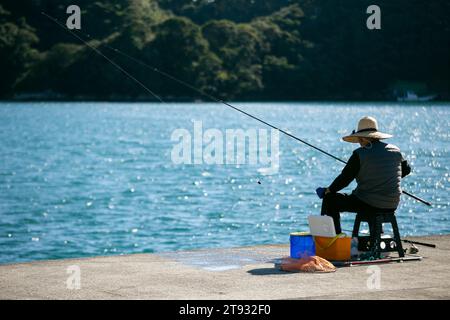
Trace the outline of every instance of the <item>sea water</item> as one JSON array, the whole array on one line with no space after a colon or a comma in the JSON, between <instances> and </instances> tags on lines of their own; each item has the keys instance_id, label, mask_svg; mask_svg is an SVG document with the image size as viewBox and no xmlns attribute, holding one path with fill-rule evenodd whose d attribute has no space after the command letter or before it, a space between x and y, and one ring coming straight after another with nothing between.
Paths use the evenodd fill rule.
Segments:
<instances>
[{"instance_id":1,"label":"sea water","mask_svg":"<svg viewBox=\"0 0 450 320\"><path fill-rule=\"evenodd\" d=\"M268 129L264 125L221 104L193 103L0 103L0 264L32 260L120 254L162 252L187 249L219 247L223 248L261 244L289 243L289 233L297 231L308 231L307 215L320 213L321 202L314 192L317 187L328 186L344 167L341 163L280 133L278 172L266 175L259 164L175 164L170 157L175 142L170 138L175 129L191 130L195 121L201 121L204 129ZM433 203L431 208L403 195L397 214L401 235L450 234L449 212L450 152L449 134L450 104L340 103L235 103L239 107L343 159L348 159L356 145L342 142L339 138L355 129L359 117L370 115L378 118L380 130L394 135L390 142L400 147L414 171L401 182L404 189ZM351 231L354 215L349 213L342 216L343 229ZM356 185L352 184L343 191L350 192Z\"/></svg>"}]
</instances>

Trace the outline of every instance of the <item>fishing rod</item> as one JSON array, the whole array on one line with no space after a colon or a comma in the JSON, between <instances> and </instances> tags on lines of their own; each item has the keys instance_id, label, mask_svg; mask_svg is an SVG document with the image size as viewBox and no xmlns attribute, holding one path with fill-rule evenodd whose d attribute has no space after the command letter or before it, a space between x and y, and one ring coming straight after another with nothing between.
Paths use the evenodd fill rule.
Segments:
<instances>
[{"instance_id":1,"label":"fishing rod","mask_svg":"<svg viewBox=\"0 0 450 320\"><path fill-rule=\"evenodd\" d=\"M297 137L288 132L265 121L232 105L226 101L213 96L203 91L184 81L177 78L172 75L146 63L125 53L118 49L103 43L103 46L148 68L153 71L181 84L202 95L216 102L221 103L237 111L286 135L293 139L302 143L336 160L344 164L347 164L347 162L329 153L324 150L313 145L304 140ZM103 57L114 66L143 88L159 101L164 102L161 98L148 88L141 82L134 77L128 72L106 56L100 51L92 45L90 44L55 18L43 12L40 12L46 17L71 34L83 43L89 47L101 56ZM432 204L410 193L403 190L402 193L409 196L418 201L428 206Z\"/></svg>"},{"instance_id":2,"label":"fishing rod","mask_svg":"<svg viewBox=\"0 0 450 320\"><path fill-rule=\"evenodd\" d=\"M419 261L420 261L424 258L420 256L410 256L408 257L390 258L386 258L374 260L349 261L335 261L334 260L333 265L337 267L349 267L362 265L383 264L397 262Z\"/></svg>"},{"instance_id":3,"label":"fishing rod","mask_svg":"<svg viewBox=\"0 0 450 320\"><path fill-rule=\"evenodd\" d=\"M407 243L420 245L430 247L432 248L436 248L436 245L434 244L427 243L415 241L404 239L401 240L406 243Z\"/></svg>"}]
</instances>

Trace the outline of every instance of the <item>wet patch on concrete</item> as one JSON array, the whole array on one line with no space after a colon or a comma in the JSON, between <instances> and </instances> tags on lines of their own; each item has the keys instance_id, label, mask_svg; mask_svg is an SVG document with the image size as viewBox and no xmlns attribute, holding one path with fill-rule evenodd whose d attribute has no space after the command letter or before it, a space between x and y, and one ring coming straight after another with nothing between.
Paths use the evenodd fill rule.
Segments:
<instances>
[{"instance_id":1,"label":"wet patch on concrete","mask_svg":"<svg viewBox=\"0 0 450 320\"><path fill-rule=\"evenodd\" d=\"M274 263L281 258L289 255L289 246L279 246L272 246L250 247L239 248L217 249L213 249L189 251L181 251L162 253L159 256L179 262L186 265L195 267L214 272L225 271L235 269L239 269L247 265L270 263Z\"/></svg>"}]
</instances>

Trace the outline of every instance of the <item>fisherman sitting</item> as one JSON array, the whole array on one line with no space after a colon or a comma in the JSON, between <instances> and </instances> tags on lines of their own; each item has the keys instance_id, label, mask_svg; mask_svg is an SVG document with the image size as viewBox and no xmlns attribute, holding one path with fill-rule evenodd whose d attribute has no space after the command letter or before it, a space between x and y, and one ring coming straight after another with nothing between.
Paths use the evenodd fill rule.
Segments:
<instances>
[{"instance_id":1,"label":"fisherman sitting","mask_svg":"<svg viewBox=\"0 0 450 320\"><path fill-rule=\"evenodd\" d=\"M411 172L411 168L403 158L399 148L393 145L379 141L393 136L378 131L377 121L372 117L363 117L358 124L358 130L349 135L342 138L345 142L359 143L361 147L355 150L341 173L328 188L320 188L316 189L319 198L323 199L321 214L332 216L337 234L341 234L340 212L354 212L375 213L394 212L399 204L401 192L400 180ZM349 185L356 178L357 186L350 195L337 192Z\"/></svg>"}]
</instances>

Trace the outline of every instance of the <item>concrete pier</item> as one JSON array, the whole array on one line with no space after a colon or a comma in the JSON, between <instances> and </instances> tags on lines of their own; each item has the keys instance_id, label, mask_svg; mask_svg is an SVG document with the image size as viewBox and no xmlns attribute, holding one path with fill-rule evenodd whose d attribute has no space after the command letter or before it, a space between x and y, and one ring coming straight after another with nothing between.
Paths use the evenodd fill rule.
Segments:
<instances>
[{"instance_id":1,"label":"concrete pier","mask_svg":"<svg viewBox=\"0 0 450 320\"><path fill-rule=\"evenodd\" d=\"M444 236L412 237L407 239L437 244L437 248L418 246L423 260L418 262L407 262L378 265L379 269L360 266L339 268L335 273L320 274L288 273L279 271L274 268L273 260L289 255L289 245L273 245L226 249L211 249L158 254L137 254L133 255L56 260L4 265L0 265L0 299L423 299L450 299L450 235ZM379 271L380 278L378 289L369 278Z\"/></svg>"}]
</instances>

